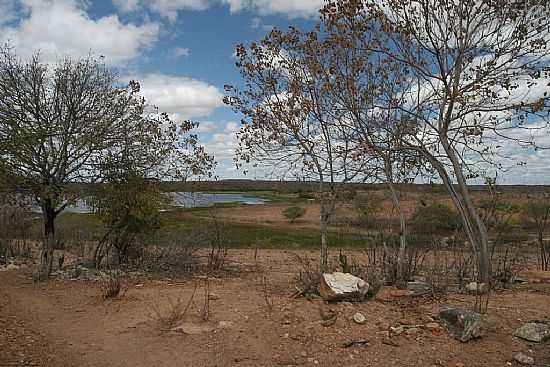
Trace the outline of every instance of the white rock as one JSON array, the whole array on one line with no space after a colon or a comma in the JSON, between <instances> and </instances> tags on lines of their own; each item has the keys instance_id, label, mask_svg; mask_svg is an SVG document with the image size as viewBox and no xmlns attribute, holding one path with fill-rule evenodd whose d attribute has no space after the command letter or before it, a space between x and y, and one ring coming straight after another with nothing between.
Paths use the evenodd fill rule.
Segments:
<instances>
[{"instance_id":1,"label":"white rock","mask_svg":"<svg viewBox=\"0 0 550 367\"><path fill-rule=\"evenodd\" d=\"M362 313L358 312L353 315L353 320L358 324L364 324L367 320L365 316Z\"/></svg>"},{"instance_id":2,"label":"white rock","mask_svg":"<svg viewBox=\"0 0 550 367\"><path fill-rule=\"evenodd\" d=\"M370 285L360 278L348 273L334 272L336 273L324 273L321 278L320 290L320 294L322 298L328 301L333 301L351 299L356 299L363 300L368 291Z\"/></svg>"},{"instance_id":3,"label":"white rock","mask_svg":"<svg viewBox=\"0 0 550 367\"><path fill-rule=\"evenodd\" d=\"M535 363L533 358L525 354L520 352L521 353L517 353L514 357L514 360L521 364L526 365L532 365Z\"/></svg>"}]
</instances>

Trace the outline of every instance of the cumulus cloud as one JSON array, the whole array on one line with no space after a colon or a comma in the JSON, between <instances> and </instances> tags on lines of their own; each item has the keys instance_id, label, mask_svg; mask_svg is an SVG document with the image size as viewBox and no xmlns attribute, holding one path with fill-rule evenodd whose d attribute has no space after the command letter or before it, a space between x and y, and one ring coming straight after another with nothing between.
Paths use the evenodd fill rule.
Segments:
<instances>
[{"instance_id":1,"label":"cumulus cloud","mask_svg":"<svg viewBox=\"0 0 550 367\"><path fill-rule=\"evenodd\" d=\"M306 18L317 17L319 9L324 6L324 0L222 0L222 2L230 6L230 12L238 12L244 10L251 10L263 15L274 15L274 14L287 16L289 18Z\"/></svg>"},{"instance_id":2,"label":"cumulus cloud","mask_svg":"<svg viewBox=\"0 0 550 367\"><path fill-rule=\"evenodd\" d=\"M166 112L180 119L194 118L207 116L217 108L223 105L222 101L223 95L219 89L202 81L186 77L161 74L148 74L129 77L128 80L134 79L140 81L142 93L148 102L158 107L161 112Z\"/></svg>"},{"instance_id":3,"label":"cumulus cloud","mask_svg":"<svg viewBox=\"0 0 550 367\"><path fill-rule=\"evenodd\" d=\"M43 61L52 62L64 56L83 57L91 53L104 55L107 64L120 65L133 60L156 41L159 31L159 26L154 23L146 23L142 25L137 25L130 23L124 23L115 15L106 16L98 19L93 19L87 14L84 2L73 0L23 0L24 14L17 25L0 27L0 42L6 42L15 47L20 56L27 57L36 51L40 51Z\"/></svg>"}]
</instances>

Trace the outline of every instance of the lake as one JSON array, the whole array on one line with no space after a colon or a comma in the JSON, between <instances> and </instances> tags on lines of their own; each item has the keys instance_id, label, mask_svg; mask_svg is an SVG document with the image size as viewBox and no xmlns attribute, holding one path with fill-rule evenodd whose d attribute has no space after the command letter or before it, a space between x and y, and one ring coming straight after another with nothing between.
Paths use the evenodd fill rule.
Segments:
<instances>
[{"instance_id":1,"label":"lake","mask_svg":"<svg viewBox=\"0 0 550 367\"><path fill-rule=\"evenodd\" d=\"M242 194L230 193L218 193L196 192L172 192L166 194L172 198L171 205L175 207L184 208L210 207L217 204L238 203L248 205L263 205L267 200L251 196L246 196ZM66 208L64 211L72 213L90 213L91 210L83 199L78 199L75 205ZM39 212L41 208L33 207L33 210Z\"/></svg>"}]
</instances>

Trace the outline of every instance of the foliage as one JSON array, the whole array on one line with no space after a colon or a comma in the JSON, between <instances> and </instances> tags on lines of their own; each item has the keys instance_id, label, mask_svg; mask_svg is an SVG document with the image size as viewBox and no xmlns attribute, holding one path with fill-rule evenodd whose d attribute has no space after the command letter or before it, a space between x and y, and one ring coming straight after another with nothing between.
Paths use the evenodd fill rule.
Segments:
<instances>
[{"instance_id":1,"label":"foliage","mask_svg":"<svg viewBox=\"0 0 550 367\"><path fill-rule=\"evenodd\" d=\"M293 223L298 219L304 216L306 211L305 208L296 206L290 206L292 207L288 207L283 210L283 215L288 219L290 223Z\"/></svg>"},{"instance_id":2,"label":"foliage","mask_svg":"<svg viewBox=\"0 0 550 367\"><path fill-rule=\"evenodd\" d=\"M438 203L434 203L426 206L419 206L416 208L412 218L412 224L416 233L422 234L445 235L457 230L461 227L461 220L459 215L447 205Z\"/></svg>"},{"instance_id":3,"label":"foliage","mask_svg":"<svg viewBox=\"0 0 550 367\"><path fill-rule=\"evenodd\" d=\"M93 200L94 205L106 228L106 232L96 251L95 261L98 267L101 263L102 258L112 249L116 250L118 264L127 262L130 251L140 236L150 235L160 228L160 210L166 199L160 191L156 182L142 177L132 175L120 178L102 186Z\"/></svg>"}]
</instances>

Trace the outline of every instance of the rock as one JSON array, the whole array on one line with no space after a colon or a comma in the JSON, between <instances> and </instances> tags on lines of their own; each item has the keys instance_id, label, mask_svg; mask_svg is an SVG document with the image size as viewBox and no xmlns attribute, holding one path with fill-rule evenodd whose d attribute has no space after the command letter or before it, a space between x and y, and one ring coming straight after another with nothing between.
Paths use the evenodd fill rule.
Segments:
<instances>
[{"instance_id":1,"label":"rock","mask_svg":"<svg viewBox=\"0 0 550 367\"><path fill-rule=\"evenodd\" d=\"M522 326L515 331L514 336L530 341L539 343L544 342L550 339L550 326L546 324L542 323L536 323L527 323Z\"/></svg>"},{"instance_id":2,"label":"rock","mask_svg":"<svg viewBox=\"0 0 550 367\"><path fill-rule=\"evenodd\" d=\"M363 300L369 289L369 284L360 278L348 273L335 272L333 273L324 273L321 278L320 290L320 294L323 299L327 301L356 300Z\"/></svg>"},{"instance_id":3,"label":"rock","mask_svg":"<svg viewBox=\"0 0 550 367\"><path fill-rule=\"evenodd\" d=\"M208 297L210 301L211 300L219 300L220 296L215 293L210 293Z\"/></svg>"},{"instance_id":4,"label":"rock","mask_svg":"<svg viewBox=\"0 0 550 367\"><path fill-rule=\"evenodd\" d=\"M364 324L367 320L365 316L362 313L358 312L353 315L353 320L358 324Z\"/></svg>"},{"instance_id":5,"label":"rock","mask_svg":"<svg viewBox=\"0 0 550 367\"><path fill-rule=\"evenodd\" d=\"M486 325L481 315L477 313L454 308L448 308L446 307L441 309L439 314L441 323L449 333L451 335L462 342L466 342L472 339L484 336L486 332Z\"/></svg>"},{"instance_id":6,"label":"rock","mask_svg":"<svg viewBox=\"0 0 550 367\"><path fill-rule=\"evenodd\" d=\"M200 334L207 333L214 331L216 329L212 326L207 324L183 323L185 324L180 325L169 330L171 331L178 332L190 335L196 335Z\"/></svg>"},{"instance_id":7,"label":"rock","mask_svg":"<svg viewBox=\"0 0 550 367\"><path fill-rule=\"evenodd\" d=\"M398 335L402 334L405 330L406 329L402 326L397 326L399 327L390 327L390 331L392 335Z\"/></svg>"},{"instance_id":8,"label":"rock","mask_svg":"<svg viewBox=\"0 0 550 367\"><path fill-rule=\"evenodd\" d=\"M412 293L411 294L416 296L428 294L432 292L432 286L429 284L425 282L419 281L414 281L412 282L407 282L407 290Z\"/></svg>"},{"instance_id":9,"label":"rock","mask_svg":"<svg viewBox=\"0 0 550 367\"><path fill-rule=\"evenodd\" d=\"M468 293L481 295L482 294L486 294L488 290L487 283L484 283L470 282L465 287Z\"/></svg>"},{"instance_id":10,"label":"rock","mask_svg":"<svg viewBox=\"0 0 550 367\"><path fill-rule=\"evenodd\" d=\"M523 365L532 365L535 363L533 358L521 352L519 353L518 353L514 356L514 360Z\"/></svg>"}]
</instances>

